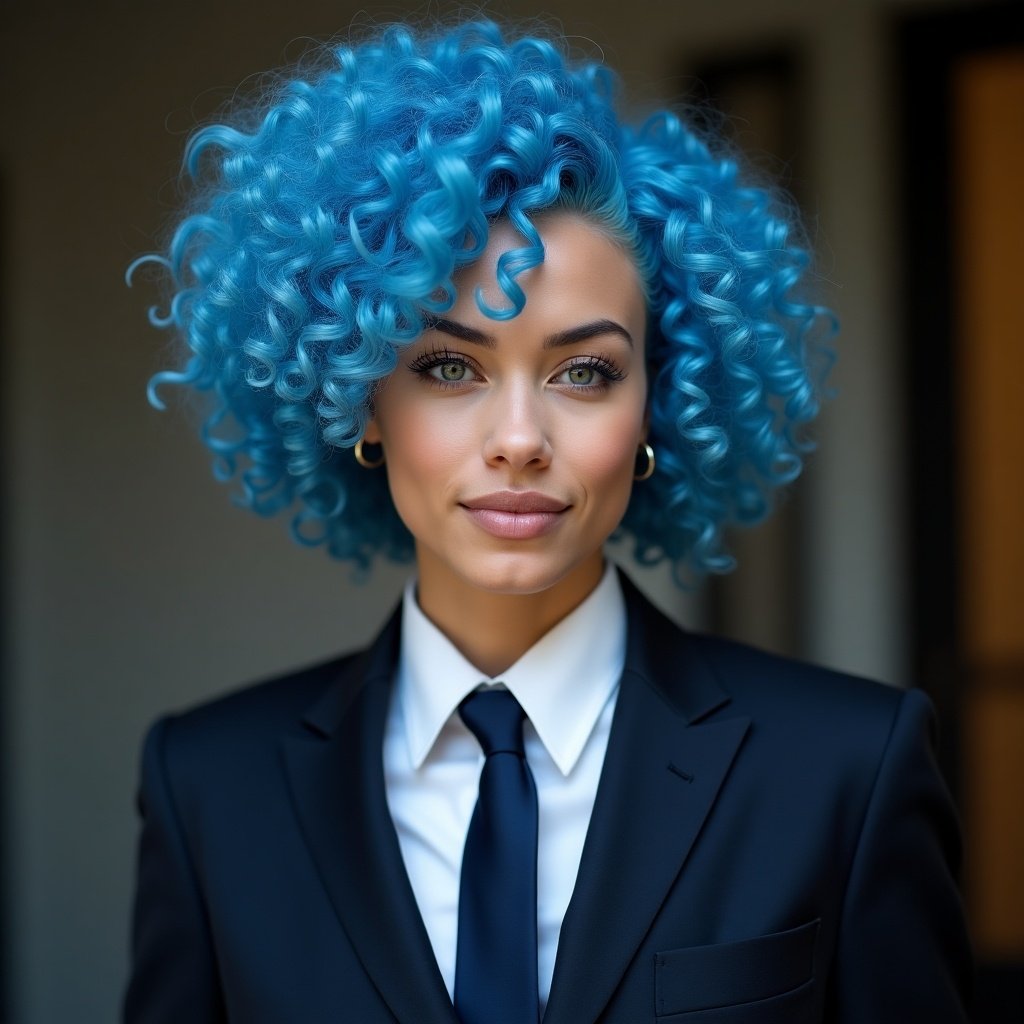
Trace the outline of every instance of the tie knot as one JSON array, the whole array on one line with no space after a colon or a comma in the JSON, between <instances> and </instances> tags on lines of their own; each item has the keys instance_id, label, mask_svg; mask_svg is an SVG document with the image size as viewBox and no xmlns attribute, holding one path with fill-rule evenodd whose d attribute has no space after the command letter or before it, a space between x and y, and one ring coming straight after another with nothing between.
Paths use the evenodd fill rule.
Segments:
<instances>
[{"instance_id":1,"label":"tie knot","mask_svg":"<svg viewBox=\"0 0 1024 1024\"><path fill-rule=\"evenodd\" d=\"M522 725L525 715L523 709L511 692L503 689L476 691L463 700L459 707L459 712L464 722L477 738L486 757L496 753L512 753L521 757L525 756L522 729Z\"/></svg>"}]
</instances>

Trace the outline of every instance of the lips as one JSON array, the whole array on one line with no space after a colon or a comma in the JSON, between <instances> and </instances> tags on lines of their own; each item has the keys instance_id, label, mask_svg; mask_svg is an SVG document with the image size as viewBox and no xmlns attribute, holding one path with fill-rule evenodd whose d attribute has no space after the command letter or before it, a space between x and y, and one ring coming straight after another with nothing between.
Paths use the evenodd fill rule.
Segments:
<instances>
[{"instance_id":1,"label":"lips","mask_svg":"<svg viewBox=\"0 0 1024 1024\"><path fill-rule=\"evenodd\" d=\"M507 540L527 540L540 537L556 528L561 521L562 515L570 506L563 502L538 492L501 491L467 500L461 503L469 516L481 529L495 537Z\"/></svg>"},{"instance_id":2,"label":"lips","mask_svg":"<svg viewBox=\"0 0 1024 1024\"><path fill-rule=\"evenodd\" d=\"M472 510L490 510L516 514L545 513L556 513L564 511L569 505L539 492L527 491L501 491L461 502L465 507Z\"/></svg>"}]
</instances>

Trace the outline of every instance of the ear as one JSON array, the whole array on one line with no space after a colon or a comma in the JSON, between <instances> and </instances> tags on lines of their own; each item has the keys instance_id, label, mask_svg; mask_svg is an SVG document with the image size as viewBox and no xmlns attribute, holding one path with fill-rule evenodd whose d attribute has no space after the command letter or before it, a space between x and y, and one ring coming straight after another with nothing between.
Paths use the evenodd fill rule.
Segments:
<instances>
[{"instance_id":1,"label":"ear","mask_svg":"<svg viewBox=\"0 0 1024 1024\"><path fill-rule=\"evenodd\" d=\"M375 417L371 417L367 422L363 435L363 439L366 443L377 444L381 444L382 440L380 428Z\"/></svg>"}]
</instances>

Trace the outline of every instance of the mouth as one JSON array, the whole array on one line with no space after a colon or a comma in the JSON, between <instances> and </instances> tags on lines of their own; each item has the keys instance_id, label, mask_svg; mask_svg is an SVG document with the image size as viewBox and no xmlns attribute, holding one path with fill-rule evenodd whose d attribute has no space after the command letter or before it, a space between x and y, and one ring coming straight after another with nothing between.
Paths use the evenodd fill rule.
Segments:
<instances>
[{"instance_id":1,"label":"mouth","mask_svg":"<svg viewBox=\"0 0 1024 1024\"><path fill-rule=\"evenodd\" d=\"M557 527L563 515L571 506L564 502L538 492L501 491L467 500L460 503L477 526L493 536L503 539L524 540L540 537Z\"/></svg>"},{"instance_id":2,"label":"mouth","mask_svg":"<svg viewBox=\"0 0 1024 1024\"><path fill-rule=\"evenodd\" d=\"M569 506L564 502L539 492L529 491L501 491L466 500L460 504L471 510L489 510L517 514L548 513L558 513L566 510Z\"/></svg>"}]
</instances>

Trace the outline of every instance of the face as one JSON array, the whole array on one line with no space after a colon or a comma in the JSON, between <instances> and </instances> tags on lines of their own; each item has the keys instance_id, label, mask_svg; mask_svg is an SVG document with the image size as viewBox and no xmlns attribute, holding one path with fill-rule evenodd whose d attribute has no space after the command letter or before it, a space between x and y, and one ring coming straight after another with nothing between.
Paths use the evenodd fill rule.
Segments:
<instances>
[{"instance_id":1,"label":"face","mask_svg":"<svg viewBox=\"0 0 1024 1024\"><path fill-rule=\"evenodd\" d=\"M646 384L644 346L646 308L635 265L624 249L578 214L559 212L537 220L545 251L545 261L517 278L526 295L525 309L510 321L496 321L481 312L474 297L479 288L490 308L508 306L493 277L500 254L525 243L506 222L493 226L485 254L457 278L458 300L450 312L399 355L399 365L378 392L365 439L383 445L391 493L398 512L416 540L420 593L467 586L498 594L531 594L557 587L582 589L580 600L599 578L603 563L602 545L625 513L633 483L635 456L645 433Z\"/></svg>"}]
</instances>

